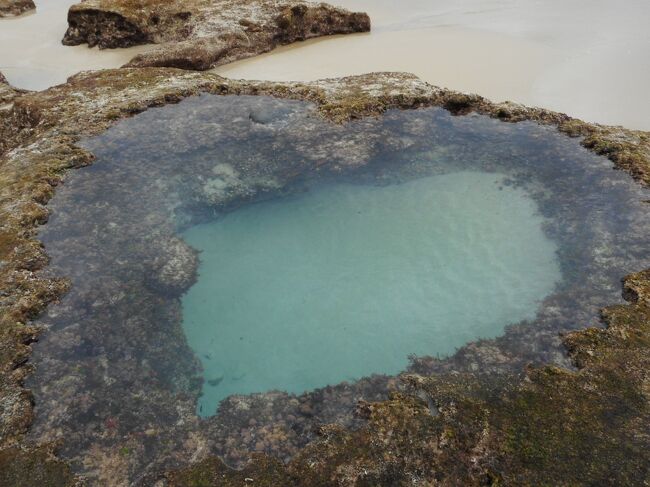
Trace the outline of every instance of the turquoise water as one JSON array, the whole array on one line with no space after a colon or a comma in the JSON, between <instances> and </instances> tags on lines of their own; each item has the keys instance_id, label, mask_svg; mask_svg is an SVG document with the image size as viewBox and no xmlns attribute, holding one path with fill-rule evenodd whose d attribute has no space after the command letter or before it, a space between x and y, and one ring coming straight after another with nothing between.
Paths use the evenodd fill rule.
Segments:
<instances>
[{"instance_id":1,"label":"turquoise water","mask_svg":"<svg viewBox=\"0 0 650 487\"><path fill-rule=\"evenodd\" d=\"M500 335L505 325L534 318L540 300L552 292L560 276L555 244L542 233L543 219L524 191L503 185L501 175L477 172L459 172L385 186L340 184L319 187L303 194L247 206L210 223L190 227L183 238L202 253L198 281L183 298L184 327L189 343L203 363L205 382L198 408L203 415L213 414L219 402L229 395L280 390L296 393L376 373L397 373L408 365L408 355L446 355L471 340Z\"/></svg>"}]
</instances>

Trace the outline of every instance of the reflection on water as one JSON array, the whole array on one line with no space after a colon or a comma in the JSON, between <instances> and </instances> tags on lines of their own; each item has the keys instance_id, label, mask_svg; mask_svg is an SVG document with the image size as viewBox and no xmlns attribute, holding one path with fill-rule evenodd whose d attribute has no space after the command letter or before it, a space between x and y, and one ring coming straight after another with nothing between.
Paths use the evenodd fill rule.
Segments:
<instances>
[{"instance_id":1,"label":"reflection on water","mask_svg":"<svg viewBox=\"0 0 650 487\"><path fill-rule=\"evenodd\" d=\"M39 234L52 261L48 273L69 277L73 287L60 303L50 306L41 321L51 328L34 347L33 360L37 370L27 384L34 392L37 418L29 435L39 441L67 438L61 454L86 474L102 470L125 444L132 453L120 474L132 478L153 467L191 458L197 448L223 456L230 464L241 465L256 447L285 459L311 439L317 423L355 424L352 412L358 399L379 400L397 385L394 379L379 374L295 396L281 391L225 398L215 415L201 420L195 413L202 392L227 381L206 365L210 359L253 368L275 353L289 353L298 321L284 322L284 311L301 297L310 300L304 326L316 329L318 313L334 326L360 326L337 336L305 337L322 347L297 358L326 368L324 377L308 378L293 391L342 377L399 369L409 349L420 355L448 352L467 338L502 335L473 345L451 361L434 362L415 357L413 367L423 374L445 369L489 372L520 371L527 362L568 363L557 334L596 323L600 307L620 301L620 277L650 265L647 243L650 226L646 203L650 195L605 159L583 149L576 140L532 123L509 124L477 115L455 117L438 108L391 112L339 126L322 119L311 104L261 97L203 96L144 112L83 143L97 158L92 166L71 172L49 205L52 217ZM200 342L184 330L182 300L204 299L212 306L210 319L217 324L233 309L225 296L202 292L212 278L236 300L252 291L267 304L240 310L250 322L237 324L246 334L227 329ZM417 320L437 306L431 296L437 293L461 312L448 318L443 307L430 329ZM302 267L313 265L318 273L332 272L331 281L310 282ZM342 336L353 337L360 350L335 351ZM277 346L263 325L279 327L288 339ZM402 246L412 246L427 265L409 262ZM246 265L262 271L267 281L251 281ZM228 246L211 261L207 257L214 243ZM284 385L267 381L253 386L290 388L294 377ZM561 279L550 289L559 274L549 260L554 248ZM240 348L210 341L243 339ZM355 305L368 307L357 319L350 310ZM346 279L341 291L324 288ZM390 340L395 347L395 355L383 353ZM311 254L300 246L317 246L319 253ZM202 257L183 238L206 251ZM344 277L345 269L358 269L356 276ZM421 230L422 240L407 237ZM264 314L265 323L249 323ZM354 360L357 352L368 365ZM354 262L336 262L338 255ZM388 307L375 310L378 300Z\"/></svg>"}]
</instances>

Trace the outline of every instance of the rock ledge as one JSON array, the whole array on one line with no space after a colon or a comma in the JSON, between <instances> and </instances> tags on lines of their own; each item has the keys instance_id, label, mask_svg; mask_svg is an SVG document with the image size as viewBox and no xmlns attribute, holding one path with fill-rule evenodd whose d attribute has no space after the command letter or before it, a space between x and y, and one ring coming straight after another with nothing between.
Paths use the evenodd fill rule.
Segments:
<instances>
[{"instance_id":1,"label":"rock ledge","mask_svg":"<svg viewBox=\"0 0 650 487\"><path fill-rule=\"evenodd\" d=\"M364 424L357 431L332 424L318 428L318 437L285 464L258 452L243 470L232 470L205 450L199 434L188 436L181 446L170 445L178 462L172 471L141 468L146 456L129 447L88 450L98 468L93 474L107 485L129 485L130 478L141 478L140 485L178 486L195 485L241 486L246 484L299 486L332 485L643 485L648 482L650 402L648 395L650 377L650 270L641 269L624 280L623 294L628 303L606 307L602 312L604 328L587 328L565 335L563 340L576 367L573 371L552 366L528 367L518 375L492 378L472 373L408 374L403 377L405 390L384 401L360 402L356 412ZM31 345L43 331L32 322L48 304L60 298L68 288L67 278L47 273L48 257L37 239L38 226L48 221L47 203L67 172L91 163L94 155L78 145L79 140L102 132L117 121L153 107L174 103L196 94L265 95L313 102L323 117L338 122L378 115L390 108L442 107L456 114L480 113L509 122L532 120L579 139L585 148L608 157L617 168L628 172L644 185L650 184L650 133L586 123L556 112L509 103L496 104L478 96L436 88L403 73L382 73L304 83L243 82L225 79L214 74L165 69L145 68L108 70L76 75L66 83L38 93L16 93L9 107L0 114L0 348L0 485L79 485L66 463L56 458L50 444L31 445L25 437L34 419L33 399L24 382L32 372ZM165 433L146 428L141 436L129 435L128 442L163 442ZM187 285L191 275L178 283L167 280L171 268L161 265L153 278L176 288ZM191 261L192 255L170 241L170 256ZM117 429L113 419L105 424L107 431ZM61 448L75 439L62 438ZM204 423L196 423L196 431L205 430Z\"/></svg>"}]
</instances>

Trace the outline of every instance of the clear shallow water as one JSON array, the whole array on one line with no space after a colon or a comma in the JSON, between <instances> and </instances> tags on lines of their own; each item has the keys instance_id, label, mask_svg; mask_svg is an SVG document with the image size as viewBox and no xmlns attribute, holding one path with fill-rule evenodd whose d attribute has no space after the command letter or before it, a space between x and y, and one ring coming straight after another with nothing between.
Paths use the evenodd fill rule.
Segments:
<instances>
[{"instance_id":1,"label":"clear shallow water","mask_svg":"<svg viewBox=\"0 0 650 487\"><path fill-rule=\"evenodd\" d=\"M183 233L184 240L202 252L198 281L183 298L184 328L190 345L201 359L206 380L198 408L205 414L212 414L218 401L231 394L245 394L276 389L296 393L376 373L396 374L407 366L409 354L424 355L448 354L469 341L501 334L505 324L533 318L540 300L550 293L560 276L554 244L544 235L535 203L521 189L503 188L501 175L473 172L459 172L385 186L333 185L278 201L261 203L239 210L211 223L196 226Z\"/></svg>"},{"instance_id":2,"label":"clear shallow water","mask_svg":"<svg viewBox=\"0 0 650 487\"><path fill-rule=\"evenodd\" d=\"M59 303L52 304L38 321L49 328L33 346L32 362L37 370L26 383L35 396L36 418L28 436L35 441L65 440L60 454L91 479L102 475L123 486L147 472L207 453L222 456L230 465L244 465L253 449L287 460L314 437L316 426L330 422L354 427L359 419L353 414L358 400L379 401L401 385L396 377L376 375L295 395L277 391L227 397L213 416L197 418L197 403L215 376L203 371L204 358L192 348L185 328L183 302L207 276L184 239L200 229L276 206L290 209L292 201L311 201L315 196L354 185L356 194L397 190L405 185L476 173L487 179L447 211L452 215L465 204L477 195L483 207L496 186L499 197L510 198L505 215L484 217L507 234L509 239L519 243L518 229L541 228L545 237L554 242L561 279L544 298L544 289L529 302L537 312L525 322L517 322L519 315L490 327L490 339L469 343L449 360L436 361L424 356L414 357L406 370L424 375L440 372L520 373L528 362L569 366L559 333L598 324L599 308L621 301L621 276L650 266L647 238L650 234L649 193L623 172L613 170L611 162L580 147L579 141L533 123L505 123L479 115L453 116L443 109L391 110L382 115L339 125L322 120L311 103L247 96L202 96L148 111L118 123L103 134L80 143L97 157L91 166L70 172L48 205L51 218L38 232L50 259L46 275L68 277L72 287ZM499 278L535 289L535 276L522 273ZM478 273L455 288L477 299L471 283L487 281ZM129 447L128 465L114 462L122 448ZM529 221L513 210L526 208L515 195L527 200ZM515 249L536 258L540 239L533 248ZM359 373L356 363L343 379ZM432 340L430 354L440 353ZM472 337L482 336L483 330L472 330ZM413 224L396 219L394 226ZM420 300L411 305L421 310Z\"/></svg>"}]
</instances>

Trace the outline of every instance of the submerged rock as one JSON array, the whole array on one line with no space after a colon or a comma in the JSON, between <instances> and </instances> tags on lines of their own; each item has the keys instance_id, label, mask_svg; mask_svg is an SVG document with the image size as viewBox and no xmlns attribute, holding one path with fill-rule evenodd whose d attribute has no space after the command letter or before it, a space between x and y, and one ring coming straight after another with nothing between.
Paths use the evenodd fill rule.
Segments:
<instances>
[{"instance_id":1,"label":"submerged rock","mask_svg":"<svg viewBox=\"0 0 650 487\"><path fill-rule=\"evenodd\" d=\"M0 17L7 17L18 16L26 12L31 10L35 10L36 7L33 0L0 0Z\"/></svg>"},{"instance_id":2,"label":"submerged rock","mask_svg":"<svg viewBox=\"0 0 650 487\"><path fill-rule=\"evenodd\" d=\"M161 44L160 48L137 56L129 62L128 66L163 66L202 70L268 51L279 45L320 36L370 31L370 20L366 13L355 13L323 3L318 4L294 0L288 0L280 3L268 0L256 0L240 2L234 0L150 1L131 2L122 0L86 0L70 8L68 19L69 26L62 42L67 45L87 43L91 47L109 48L124 47L141 44Z\"/></svg>"}]
</instances>

